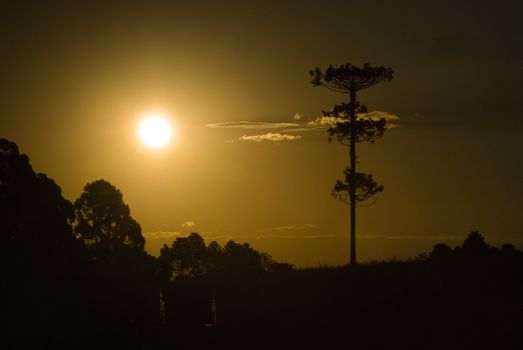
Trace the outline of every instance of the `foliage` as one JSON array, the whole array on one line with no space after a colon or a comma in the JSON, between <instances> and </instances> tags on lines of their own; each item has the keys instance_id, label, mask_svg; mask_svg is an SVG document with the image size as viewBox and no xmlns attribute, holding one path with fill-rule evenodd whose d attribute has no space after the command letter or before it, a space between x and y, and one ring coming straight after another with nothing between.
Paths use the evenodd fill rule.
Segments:
<instances>
[{"instance_id":1,"label":"foliage","mask_svg":"<svg viewBox=\"0 0 523 350\"><path fill-rule=\"evenodd\" d=\"M347 93L353 90L357 91L362 90L377 84L383 81L388 81L392 80L393 74L393 70L382 66L374 67L367 63L361 68L348 63L339 66L333 65L329 66L324 72L319 68L317 67L309 72L311 79L311 83L315 86L322 86L334 91L343 93Z\"/></svg>"},{"instance_id":2,"label":"foliage","mask_svg":"<svg viewBox=\"0 0 523 350\"><path fill-rule=\"evenodd\" d=\"M462 244L461 249L466 253L478 254L479 253L484 253L488 251L490 247L485 241L484 237L480 233L476 231L472 231L467 237Z\"/></svg>"},{"instance_id":3,"label":"foliage","mask_svg":"<svg viewBox=\"0 0 523 350\"><path fill-rule=\"evenodd\" d=\"M443 243L439 243L433 246L433 250L429 253L429 258L432 259L437 259L448 258L452 253L452 249L447 245Z\"/></svg>"},{"instance_id":4,"label":"foliage","mask_svg":"<svg viewBox=\"0 0 523 350\"><path fill-rule=\"evenodd\" d=\"M176 276L197 276L205 274L208 268L208 252L204 241L202 237L196 233L192 233L187 237L180 237L175 240L169 248L166 244L161 250L159 259L161 266L167 269L167 273L161 274L170 279L173 273Z\"/></svg>"},{"instance_id":5,"label":"foliage","mask_svg":"<svg viewBox=\"0 0 523 350\"><path fill-rule=\"evenodd\" d=\"M93 279L90 292L93 303L97 305L94 309L97 318L103 320L96 325L99 332L109 331L116 327L120 327L124 333L142 331L147 320L158 320L159 301L158 297L159 289L156 260L144 251L145 240L142 234L140 226L131 216L129 207L123 200L122 193L110 183L104 180L97 180L86 185L83 192L74 204L76 219L74 230L77 237L86 245L89 254Z\"/></svg>"},{"instance_id":6,"label":"foliage","mask_svg":"<svg viewBox=\"0 0 523 350\"><path fill-rule=\"evenodd\" d=\"M490 245L486 242L483 235L476 231L472 231L465 239L462 244L452 248L443 243L439 243L433 246L432 251L420 260L446 261L455 264L465 263L480 264L487 264L496 263L503 259L523 258L523 253L518 250L511 244L503 244L500 249Z\"/></svg>"},{"instance_id":7,"label":"foliage","mask_svg":"<svg viewBox=\"0 0 523 350\"><path fill-rule=\"evenodd\" d=\"M374 143L376 139L382 136L386 130L386 118L373 119L368 117L366 107L357 102L355 119L350 118L351 105L347 103L342 103L334 105L330 111L324 111L323 115L335 121L334 125L330 126L327 130L329 137L329 142L336 138L343 146L350 146L350 141L352 138L356 142L367 142ZM354 135L351 134L354 130Z\"/></svg>"},{"instance_id":8,"label":"foliage","mask_svg":"<svg viewBox=\"0 0 523 350\"><path fill-rule=\"evenodd\" d=\"M180 276L192 277L203 276L208 274L233 273L246 273L260 271L266 271L273 262L269 255L265 253L261 253L252 248L248 243L240 244L230 240L222 248L217 242L213 241L206 246L202 237L197 233L192 233L187 237L180 237L173 241L170 247L166 245L162 248L158 260L160 272L163 281L166 282Z\"/></svg>"},{"instance_id":9,"label":"foliage","mask_svg":"<svg viewBox=\"0 0 523 350\"><path fill-rule=\"evenodd\" d=\"M356 205L369 199L376 194L383 191L383 186L376 183L371 174L366 174L357 172L354 180L355 184L351 187L351 181L353 181L350 175L349 168L344 170L345 181L337 180L337 181L331 193L333 197L338 199L350 205L351 196L350 195L352 187L355 189L355 195Z\"/></svg>"},{"instance_id":10,"label":"foliage","mask_svg":"<svg viewBox=\"0 0 523 350\"><path fill-rule=\"evenodd\" d=\"M63 198L60 187L51 179L44 174L36 174L29 163L29 158L24 154L20 154L16 144L0 138L0 226L1 231L0 240L2 247L13 246L18 244L35 243L42 244L41 248L50 247L54 244L65 244L74 242L70 224L74 214L71 203Z\"/></svg>"},{"instance_id":11,"label":"foliage","mask_svg":"<svg viewBox=\"0 0 523 350\"><path fill-rule=\"evenodd\" d=\"M104 180L97 180L86 185L82 194L74 203L74 207L76 215L76 224L74 230L75 234L92 250L96 257L100 258L103 256L110 259L110 255L121 249L128 248L136 249L140 251L144 249L145 240L142 235L140 226L130 215L130 210L127 204L123 203L123 198L121 193L118 189L108 182Z\"/></svg>"}]
</instances>

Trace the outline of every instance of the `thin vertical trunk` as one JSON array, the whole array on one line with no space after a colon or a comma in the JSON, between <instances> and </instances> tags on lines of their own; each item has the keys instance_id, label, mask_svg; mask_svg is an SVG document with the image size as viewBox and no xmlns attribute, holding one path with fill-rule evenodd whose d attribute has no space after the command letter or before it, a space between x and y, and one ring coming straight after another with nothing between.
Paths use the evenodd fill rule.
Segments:
<instances>
[{"instance_id":1,"label":"thin vertical trunk","mask_svg":"<svg viewBox=\"0 0 523 350\"><path fill-rule=\"evenodd\" d=\"M349 185L350 207L350 265L356 265L356 130L356 90L353 86L350 91L350 104L349 115L351 128L350 133L350 144L349 148L350 158L350 177Z\"/></svg>"}]
</instances>

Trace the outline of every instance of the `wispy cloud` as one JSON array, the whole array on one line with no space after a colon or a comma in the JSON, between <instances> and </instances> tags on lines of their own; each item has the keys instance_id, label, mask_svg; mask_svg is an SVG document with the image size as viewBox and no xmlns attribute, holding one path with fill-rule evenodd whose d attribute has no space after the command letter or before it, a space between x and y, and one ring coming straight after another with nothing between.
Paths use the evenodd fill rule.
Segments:
<instances>
[{"instance_id":1,"label":"wispy cloud","mask_svg":"<svg viewBox=\"0 0 523 350\"><path fill-rule=\"evenodd\" d=\"M275 227L257 230L257 232L262 232L279 231L298 230L302 230L316 227L316 225L310 224L297 224L293 225L279 226Z\"/></svg>"},{"instance_id":2,"label":"wispy cloud","mask_svg":"<svg viewBox=\"0 0 523 350\"><path fill-rule=\"evenodd\" d=\"M461 236L454 236L444 235L432 236L410 235L374 235L371 234L367 235L355 235L360 239L372 239L395 240L427 240L431 241L446 240L461 240L464 238Z\"/></svg>"},{"instance_id":3,"label":"wispy cloud","mask_svg":"<svg viewBox=\"0 0 523 350\"><path fill-rule=\"evenodd\" d=\"M311 239L334 238L342 237L343 238L348 238L347 233L337 234L291 234L285 233L285 226L281 226L281 227L263 230L259 230L256 232L263 233L256 237L257 240L264 239ZM389 235L367 234L356 235L357 239L372 240L408 240L431 241L463 241L463 236L445 235L434 235L430 236L412 235ZM271 231L274 233L264 233ZM278 228L281 228L278 233Z\"/></svg>"},{"instance_id":4,"label":"wispy cloud","mask_svg":"<svg viewBox=\"0 0 523 350\"><path fill-rule=\"evenodd\" d=\"M358 118L364 118L374 120L379 120L383 117L387 122L389 128L398 126L397 122L400 118L395 114L387 112L379 111L374 111L362 114L358 114ZM344 120L340 118L331 117L327 116L321 116L309 121L305 124L310 128L326 128L334 125L339 122Z\"/></svg>"},{"instance_id":5,"label":"wispy cloud","mask_svg":"<svg viewBox=\"0 0 523 350\"><path fill-rule=\"evenodd\" d=\"M186 228L195 226L195 222L191 221L187 221L185 222L180 226Z\"/></svg>"},{"instance_id":6,"label":"wispy cloud","mask_svg":"<svg viewBox=\"0 0 523 350\"><path fill-rule=\"evenodd\" d=\"M341 120L341 119L333 117L321 116L307 122L307 127L312 128L318 128L329 127L335 125L337 121Z\"/></svg>"},{"instance_id":7,"label":"wispy cloud","mask_svg":"<svg viewBox=\"0 0 523 350\"><path fill-rule=\"evenodd\" d=\"M246 121L222 122L207 124L205 126L210 128L233 129L268 130L280 129L280 132L268 132L263 134L249 135L244 135L238 138L226 140L225 143L234 143L240 141L260 142L267 141L275 142L290 141L295 141L301 139L301 135L294 133L304 132L327 128L342 120L338 118L322 116L306 121L300 113L296 112L292 118L293 122L264 122ZM396 115L392 113L380 111L373 111L371 112L357 115L361 118L366 118L376 120L383 118L387 121L387 128L391 128L399 126L397 123L400 118Z\"/></svg>"},{"instance_id":8,"label":"wispy cloud","mask_svg":"<svg viewBox=\"0 0 523 350\"><path fill-rule=\"evenodd\" d=\"M361 115L361 117L368 118L374 120L378 120L382 118L383 118L388 122L393 122L397 121L401 118L395 114L389 112L377 111L373 111L365 114Z\"/></svg>"},{"instance_id":9,"label":"wispy cloud","mask_svg":"<svg viewBox=\"0 0 523 350\"><path fill-rule=\"evenodd\" d=\"M286 225L262 229L257 230L258 233L263 233L256 237L257 240L264 239L311 239L332 238L337 235L331 234L321 234L307 233L302 230L306 230L316 228L317 226L313 224L307 223L302 224ZM294 231L302 231L301 233L291 233Z\"/></svg>"},{"instance_id":10,"label":"wispy cloud","mask_svg":"<svg viewBox=\"0 0 523 350\"><path fill-rule=\"evenodd\" d=\"M257 143L265 141L277 142L286 141L295 141L300 139L303 137L300 135L296 135L276 133L270 133L256 135L244 135L237 139L240 141L246 141L257 142Z\"/></svg>"},{"instance_id":11,"label":"wispy cloud","mask_svg":"<svg viewBox=\"0 0 523 350\"><path fill-rule=\"evenodd\" d=\"M174 231L157 231L155 232L144 232L143 235L146 240L150 240L163 239L163 240L170 239L175 239L183 235L182 234L182 233Z\"/></svg>"},{"instance_id":12,"label":"wispy cloud","mask_svg":"<svg viewBox=\"0 0 523 350\"><path fill-rule=\"evenodd\" d=\"M261 122L241 121L236 122L223 122L208 124L206 124L206 127L213 128L227 128L248 129L278 129L301 126L300 124L294 123L272 122Z\"/></svg>"},{"instance_id":13,"label":"wispy cloud","mask_svg":"<svg viewBox=\"0 0 523 350\"><path fill-rule=\"evenodd\" d=\"M320 239L333 238L337 236L339 235L331 234L305 234L299 235L293 234L295 235L283 234L285 235L277 234L264 234L256 237L256 240L267 239Z\"/></svg>"}]
</instances>

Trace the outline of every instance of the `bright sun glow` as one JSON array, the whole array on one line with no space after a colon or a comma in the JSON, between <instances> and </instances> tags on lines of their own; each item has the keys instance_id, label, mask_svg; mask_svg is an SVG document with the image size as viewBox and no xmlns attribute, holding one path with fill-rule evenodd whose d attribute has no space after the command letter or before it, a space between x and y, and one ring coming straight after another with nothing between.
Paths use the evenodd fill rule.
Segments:
<instances>
[{"instance_id":1,"label":"bright sun glow","mask_svg":"<svg viewBox=\"0 0 523 350\"><path fill-rule=\"evenodd\" d=\"M168 121L165 117L158 115L150 115L145 118L139 125L139 135L142 141L148 146L154 148L159 148L166 145L170 141L171 135L171 129L170 125Z\"/></svg>"}]
</instances>

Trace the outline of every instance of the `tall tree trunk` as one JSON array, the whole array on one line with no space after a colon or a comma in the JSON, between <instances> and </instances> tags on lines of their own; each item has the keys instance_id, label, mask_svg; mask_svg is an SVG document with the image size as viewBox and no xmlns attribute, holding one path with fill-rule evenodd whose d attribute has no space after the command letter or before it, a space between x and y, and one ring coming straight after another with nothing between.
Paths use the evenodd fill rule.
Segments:
<instances>
[{"instance_id":1,"label":"tall tree trunk","mask_svg":"<svg viewBox=\"0 0 523 350\"><path fill-rule=\"evenodd\" d=\"M356 90L353 86L350 91L350 104L349 115L351 128L350 133L350 174L349 185L350 207L350 265L356 265L356 131Z\"/></svg>"}]
</instances>

